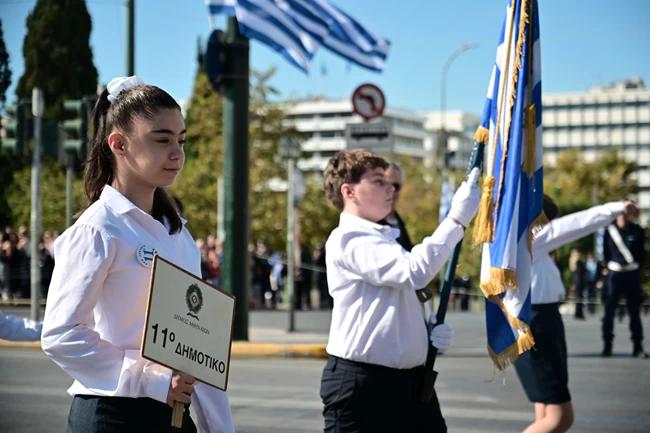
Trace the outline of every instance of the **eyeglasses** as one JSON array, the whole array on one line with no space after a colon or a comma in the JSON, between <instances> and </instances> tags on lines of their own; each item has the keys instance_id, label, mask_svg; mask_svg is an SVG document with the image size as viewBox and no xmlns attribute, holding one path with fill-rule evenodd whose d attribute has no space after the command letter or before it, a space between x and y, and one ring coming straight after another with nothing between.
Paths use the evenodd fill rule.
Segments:
<instances>
[{"instance_id":1,"label":"eyeglasses","mask_svg":"<svg viewBox=\"0 0 650 433\"><path fill-rule=\"evenodd\" d=\"M401 190L402 185L399 183L392 183L392 185L397 193L398 192Z\"/></svg>"}]
</instances>

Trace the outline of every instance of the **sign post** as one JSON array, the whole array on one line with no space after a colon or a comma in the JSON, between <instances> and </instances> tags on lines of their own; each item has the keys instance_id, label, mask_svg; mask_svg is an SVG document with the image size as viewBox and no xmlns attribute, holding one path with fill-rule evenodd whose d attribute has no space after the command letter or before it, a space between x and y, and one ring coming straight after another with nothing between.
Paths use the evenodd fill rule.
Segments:
<instances>
[{"instance_id":1,"label":"sign post","mask_svg":"<svg viewBox=\"0 0 650 433\"><path fill-rule=\"evenodd\" d=\"M352 96L353 112L364 119L364 123L351 123L346 125L345 135L346 139L346 147L349 149L357 149L361 148L370 150L378 154L391 154L393 151L393 135L392 124L386 121L370 122L372 120L381 117L384 112L386 104L386 100L382 91L376 86L372 84L362 84L355 89Z\"/></svg>"}]
</instances>

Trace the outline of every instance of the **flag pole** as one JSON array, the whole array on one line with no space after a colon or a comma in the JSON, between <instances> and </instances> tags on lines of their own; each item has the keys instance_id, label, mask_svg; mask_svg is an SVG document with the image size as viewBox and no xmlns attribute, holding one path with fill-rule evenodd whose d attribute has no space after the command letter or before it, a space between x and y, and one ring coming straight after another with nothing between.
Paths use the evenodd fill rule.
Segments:
<instances>
[{"instance_id":1,"label":"flag pole","mask_svg":"<svg viewBox=\"0 0 650 433\"><path fill-rule=\"evenodd\" d=\"M452 283L455 277L455 273L462 246L462 240L456 246L449 260L445 275L444 282L440 294L440 301L436 317L436 323L440 324L444 323L446 313L451 290ZM434 387L438 372L434 371L434 366L438 350L429 343L424 377L421 384L420 393L420 401L425 404L429 403L433 395ZM476 141L471 158L467 175L471 172L473 168L481 168L483 160L485 145Z\"/></svg>"}]
</instances>

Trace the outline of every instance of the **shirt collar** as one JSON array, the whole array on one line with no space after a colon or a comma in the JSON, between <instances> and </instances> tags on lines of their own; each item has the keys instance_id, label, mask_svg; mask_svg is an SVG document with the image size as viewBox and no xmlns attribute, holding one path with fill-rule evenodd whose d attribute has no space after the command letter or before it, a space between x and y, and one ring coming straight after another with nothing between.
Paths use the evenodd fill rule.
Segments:
<instances>
[{"instance_id":1,"label":"shirt collar","mask_svg":"<svg viewBox=\"0 0 650 433\"><path fill-rule=\"evenodd\" d=\"M123 214L127 213L132 210L137 209L143 211L140 209L117 190L109 185L105 185L100 197L105 203L119 214Z\"/></svg>"},{"instance_id":2,"label":"shirt collar","mask_svg":"<svg viewBox=\"0 0 650 433\"><path fill-rule=\"evenodd\" d=\"M100 197L106 204L120 214L125 214L135 209L143 213L143 211L129 200L116 189L109 185L105 185ZM187 223L186 219L179 215L183 226Z\"/></svg>"},{"instance_id":3,"label":"shirt collar","mask_svg":"<svg viewBox=\"0 0 650 433\"><path fill-rule=\"evenodd\" d=\"M400 233L399 229L395 229L387 225L382 225L342 211L340 215L339 227L348 228L360 228L364 231L371 232L377 232L385 236L388 236L394 239L398 238Z\"/></svg>"}]
</instances>

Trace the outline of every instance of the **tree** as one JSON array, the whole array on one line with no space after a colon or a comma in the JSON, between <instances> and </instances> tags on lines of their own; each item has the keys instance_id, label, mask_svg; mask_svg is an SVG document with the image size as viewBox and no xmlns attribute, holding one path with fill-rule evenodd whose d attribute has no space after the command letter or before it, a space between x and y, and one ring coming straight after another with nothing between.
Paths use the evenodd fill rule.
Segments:
<instances>
[{"instance_id":1,"label":"tree","mask_svg":"<svg viewBox=\"0 0 650 433\"><path fill-rule=\"evenodd\" d=\"M89 43L92 26L91 19L84 0L38 0L26 23L28 32L24 40L23 51L25 62L25 72L19 80L16 90L18 98L31 98L32 89L37 86L43 90L46 103L45 117L61 119L63 115L63 100L68 99L77 99L83 96L96 93L98 77Z\"/></svg>"},{"instance_id":2,"label":"tree","mask_svg":"<svg viewBox=\"0 0 650 433\"><path fill-rule=\"evenodd\" d=\"M2 26L2 22L0 19L0 110L3 109L6 102L6 92L11 83L11 72L9 68L9 56L4 42Z\"/></svg>"},{"instance_id":3,"label":"tree","mask_svg":"<svg viewBox=\"0 0 650 433\"><path fill-rule=\"evenodd\" d=\"M195 237L205 237L209 234L215 234L217 229L218 181L223 169L223 138L222 134L223 118L223 100L222 96L214 92L204 69L200 45L198 51L198 66L196 78L186 117L186 125L187 129L185 149L186 155L186 162L182 174L170 191L182 201L185 213L189 217L188 228Z\"/></svg>"},{"instance_id":4,"label":"tree","mask_svg":"<svg viewBox=\"0 0 650 433\"><path fill-rule=\"evenodd\" d=\"M2 22L0 19L0 111L3 110L6 102L6 92L11 83L11 72L9 68L9 56L4 41L2 26ZM3 168L0 171L0 185L8 186L12 179L12 172L16 169L18 162L15 157L11 155L0 146L0 166ZM0 195L0 228L11 223L10 216L10 209L6 199L6 194Z\"/></svg>"},{"instance_id":5,"label":"tree","mask_svg":"<svg viewBox=\"0 0 650 433\"><path fill-rule=\"evenodd\" d=\"M65 229L66 178L65 171L55 160L48 159L43 162L42 171L41 194L41 204L42 226L43 231L61 231ZM30 226L31 192L31 167L25 167L14 172L13 181L6 189L4 193L11 213L11 221L14 226L25 225ZM73 212L81 208L83 187L81 179L74 179Z\"/></svg>"},{"instance_id":6,"label":"tree","mask_svg":"<svg viewBox=\"0 0 650 433\"><path fill-rule=\"evenodd\" d=\"M209 234L215 234L217 227L218 195L217 182L223 171L223 98L212 90L203 66L203 61L199 47L197 75L186 119L187 130L186 141L186 163L183 173L170 192L178 197L183 203L186 215L191 216L187 226L195 237L205 237ZM277 148L276 143L283 134L299 134L293 129L284 125L284 112L276 105L268 102L267 97L278 92L268 84L275 72L274 68L263 73L251 71L249 128L250 162L250 189L251 239L265 238L273 249L283 247L286 236L286 194L271 189L272 179L286 179L286 168L276 160Z\"/></svg>"}]
</instances>

